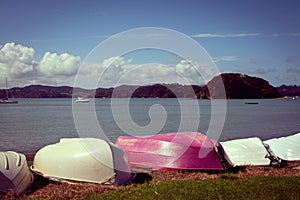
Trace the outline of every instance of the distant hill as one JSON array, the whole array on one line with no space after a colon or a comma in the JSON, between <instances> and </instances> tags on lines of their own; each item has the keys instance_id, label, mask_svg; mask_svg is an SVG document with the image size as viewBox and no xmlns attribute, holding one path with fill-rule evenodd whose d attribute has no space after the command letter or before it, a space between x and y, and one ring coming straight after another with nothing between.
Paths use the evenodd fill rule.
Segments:
<instances>
[{"instance_id":1,"label":"distant hill","mask_svg":"<svg viewBox=\"0 0 300 200\"><path fill-rule=\"evenodd\" d=\"M276 98L280 97L280 95L275 87L269 84L269 82L261 78L253 77L245 75L238 73L225 73L213 78L197 95L197 98L202 99L215 99L224 98L225 94L224 94L224 88L219 86L221 85L223 80L226 96L227 99L248 99L271 98Z\"/></svg>"},{"instance_id":2,"label":"distant hill","mask_svg":"<svg viewBox=\"0 0 300 200\"><path fill-rule=\"evenodd\" d=\"M56 86L35 85L34 85L30 85L22 88L16 87L9 90L10 91L9 93L10 97L21 98L68 98L72 97L73 89L73 87L65 86L60 86L56 87ZM90 94L92 90L78 89L78 94L76 95L85 94ZM1 97L5 95L5 90L0 90L0 95Z\"/></svg>"},{"instance_id":3,"label":"distant hill","mask_svg":"<svg viewBox=\"0 0 300 200\"><path fill-rule=\"evenodd\" d=\"M185 86L177 84L153 84L155 85L143 86L134 86L124 85L114 88L105 89L103 88L97 88L95 97L98 98L112 98L110 97L117 98L130 98L128 97L135 98L195 98L195 94L196 94L202 89L200 88L202 87L193 85L194 86Z\"/></svg>"},{"instance_id":4,"label":"distant hill","mask_svg":"<svg viewBox=\"0 0 300 200\"><path fill-rule=\"evenodd\" d=\"M177 98L195 98L195 94L199 92L201 88L200 86L185 86L177 84L156 84L149 86L132 86L124 85L114 88L100 88L96 89L95 94L95 98L130 98L128 97L137 98ZM94 96L94 91L85 89L77 88L75 93L73 95L73 88L68 86L62 86L58 87L54 86L33 85L22 88L14 88L10 89L10 97L19 98L69 98L73 97L84 96L89 97ZM0 98L6 96L5 90L0 90Z\"/></svg>"},{"instance_id":5,"label":"distant hill","mask_svg":"<svg viewBox=\"0 0 300 200\"><path fill-rule=\"evenodd\" d=\"M58 87L39 85L31 85L23 88L14 88L10 90L13 94L15 98L66 98L71 97L71 96L73 89L72 87L64 86Z\"/></svg>"},{"instance_id":6,"label":"distant hill","mask_svg":"<svg viewBox=\"0 0 300 200\"><path fill-rule=\"evenodd\" d=\"M194 98L197 93L201 90L200 86L191 85L193 86L185 86L177 84L154 84L156 85L147 86L143 86L136 89L132 95L132 97L139 98L189 98Z\"/></svg>"},{"instance_id":7,"label":"distant hill","mask_svg":"<svg viewBox=\"0 0 300 200\"><path fill-rule=\"evenodd\" d=\"M277 89L280 95L283 96L300 96L300 86L293 85L291 86L282 85L279 87L277 87Z\"/></svg>"},{"instance_id":8,"label":"distant hill","mask_svg":"<svg viewBox=\"0 0 300 200\"><path fill-rule=\"evenodd\" d=\"M299 86L286 86L284 85L276 88L271 85L264 79L236 73L225 73L215 77L204 86L199 86L195 85L189 86L185 86L178 84L157 84L146 86L138 86L124 85L114 88L99 88L95 91L81 88L76 88L76 93L73 94L73 88L68 86L62 86L58 87L54 86L36 85L27 86L22 88L16 87L9 90L10 97L13 96L16 98L68 98L82 96L101 98L148 98L187 98L210 99L215 99L224 98L222 87L218 87L218 84L224 83L226 95L226 99L242 99L265 98L276 98L282 96L293 96L300 95L300 90ZM3 89L0 92L0 98L5 97L6 93Z\"/></svg>"}]
</instances>

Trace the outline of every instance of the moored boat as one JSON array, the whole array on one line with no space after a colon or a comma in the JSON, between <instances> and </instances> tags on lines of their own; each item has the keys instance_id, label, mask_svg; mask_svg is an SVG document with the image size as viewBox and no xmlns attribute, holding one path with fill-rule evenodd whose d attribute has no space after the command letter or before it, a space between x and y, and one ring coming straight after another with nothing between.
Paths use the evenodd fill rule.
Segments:
<instances>
[{"instance_id":1,"label":"moored boat","mask_svg":"<svg viewBox=\"0 0 300 200\"><path fill-rule=\"evenodd\" d=\"M7 79L6 77L5 80L6 90L5 88L6 92L6 97L1 99L0 100L0 104L16 104L19 102L15 100L10 100L9 97L8 92L9 94Z\"/></svg>"},{"instance_id":2,"label":"moored boat","mask_svg":"<svg viewBox=\"0 0 300 200\"><path fill-rule=\"evenodd\" d=\"M17 104L18 102L18 101L6 99L7 98L3 99L0 99L0 104Z\"/></svg>"},{"instance_id":3,"label":"moored boat","mask_svg":"<svg viewBox=\"0 0 300 200\"><path fill-rule=\"evenodd\" d=\"M79 97L74 101L77 103L86 103L90 102L90 99L81 97Z\"/></svg>"},{"instance_id":4,"label":"moored boat","mask_svg":"<svg viewBox=\"0 0 300 200\"><path fill-rule=\"evenodd\" d=\"M247 104L255 104L253 105L258 104L260 103L256 102L251 102L247 101L247 102L244 103Z\"/></svg>"}]
</instances>

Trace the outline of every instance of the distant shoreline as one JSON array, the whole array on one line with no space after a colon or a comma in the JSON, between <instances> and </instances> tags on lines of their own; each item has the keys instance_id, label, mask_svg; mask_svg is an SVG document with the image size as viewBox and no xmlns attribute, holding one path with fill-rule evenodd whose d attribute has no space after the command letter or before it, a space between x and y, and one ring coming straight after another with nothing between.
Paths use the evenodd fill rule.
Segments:
<instances>
[{"instance_id":1,"label":"distant shoreline","mask_svg":"<svg viewBox=\"0 0 300 200\"><path fill-rule=\"evenodd\" d=\"M181 98L204 99L254 99L277 98L287 96L300 96L300 86L289 86L283 85L279 87L275 87L269 84L266 80L237 73L225 73L215 77L205 85L202 86L198 85L182 85L174 83L170 84L158 84L138 86L139 85L123 85L113 88L102 88L92 89L74 88L70 86L58 86L36 85L32 85L20 88L21 87L16 87L9 89L9 98L70 98L85 97L89 98L93 97L98 98ZM6 96L6 89L0 89L0 99Z\"/></svg>"}]
</instances>

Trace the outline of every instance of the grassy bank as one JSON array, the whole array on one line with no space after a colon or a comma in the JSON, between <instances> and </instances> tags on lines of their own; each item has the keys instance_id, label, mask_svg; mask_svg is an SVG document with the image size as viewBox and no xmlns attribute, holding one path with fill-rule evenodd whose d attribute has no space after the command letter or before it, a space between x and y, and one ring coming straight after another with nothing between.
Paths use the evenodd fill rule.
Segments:
<instances>
[{"instance_id":1,"label":"grassy bank","mask_svg":"<svg viewBox=\"0 0 300 200\"><path fill-rule=\"evenodd\" d=\"M35 176L35 179L31 187L21 194L5 193L0 193L0 199L6 200L41 199L141 199L145 200L150 199L300 199L300 161L294 162L288 162L287 166L282 168L263 166L247 166L236 171L226 172L180 171L155 171L150 173L138 174L131 184L127 186L117 187L91 183L77 182L72 184L55 182L39 176Z\"/></svg>"},{"instance_id":2,"label":"grassy bank","mask_svg":"<svg viewBox=\"0 0 300 200\"><path fill-rule=\"evenodd\" d=\"M106 194L101 194L91 193L87 194L86 199L144 199L142 200L151 199L265 199L300 199L300 176L292 177L256 177L240 179L234 176L226 175L214 180L176 180L165 182L136 185L132 185L125 187L121 187L116 190Z\"/></svg>"}]
</instances>

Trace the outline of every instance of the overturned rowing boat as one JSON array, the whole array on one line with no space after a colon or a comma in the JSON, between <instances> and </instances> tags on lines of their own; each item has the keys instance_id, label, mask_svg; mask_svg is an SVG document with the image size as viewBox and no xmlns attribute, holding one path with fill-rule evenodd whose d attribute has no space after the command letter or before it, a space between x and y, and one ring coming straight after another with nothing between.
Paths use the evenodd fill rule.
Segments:
<instances>
[{"instance_id":1,"label":"overturned rowing boat","mask_svg":"<svg viewBox=\"0 0 300 200\"><path fill-rule=\"evenodd\" d=\"M299 146L300 140L300 133L298 133L296 134L284 137L270 139L263 142L268 145L276 155L282 159L287 161L291 161L300 160L300 144Z\"/></svg>"},{"instance_id":2,"label":"overturned rowing boat","mask_svg":"<svg viewBox=\"0 0 300 200\"><path fill-rule=\"evenodd\" d=\"M273 152L268 151L268 150L263 143L258 137L252 137L254 138L249 138L230 140L231 141L220 142L225 152L226 152L227 157L228 161L234 165L232 166L243 166L248 165L259 166L278 165L280 161L278 160L276 156L271 153Z\"/></svg>"},{"instance_id":3,"label":"overturned rowing boat","mask_svg":"<svg viewBox=\"0 0 300 200\"><path fill-rule=\"evenodd\" d=\"M61 139L59 143L46 146L38 151L34 158L33 164L31 168L32 171L44 177L60 181L79 181L103 184L124 185L130 182L133 176L125 154L120 148L113 144L100 139L92 138L64 138L66 139Z\"/></svg>"},{"instance_id":4,"label":"overturned rowing boat","mask_svg":"<svg viewBox=\"0 0 300 200\"><path fill-rule=\"evenodd\" d=\"M130 165L134 168L144 168L154 170L224 170L231 165L224 159L226 156L220 144L217 142L208 138L207 136L197 132L183 132L179 133L161 134L149 136L121 136L117 138L116 145L120 146L127 154Z\"/></svg>"},{"instance_id":5,"label":"overturned rowing boat","mask_svg":"<svg viewBox=\"0 0 300 200\"><path fill-rule=\"evenodd\" d=\"M10 151L6 151L8 152L0 152L1 156L0 157L0 191L5 192L13 192L20 193L24 191L32 184L33 180L33 175L30 171L28 167L25 155L16 152Z\"/></svg>"}]
</instances>

